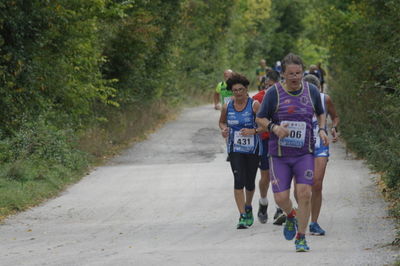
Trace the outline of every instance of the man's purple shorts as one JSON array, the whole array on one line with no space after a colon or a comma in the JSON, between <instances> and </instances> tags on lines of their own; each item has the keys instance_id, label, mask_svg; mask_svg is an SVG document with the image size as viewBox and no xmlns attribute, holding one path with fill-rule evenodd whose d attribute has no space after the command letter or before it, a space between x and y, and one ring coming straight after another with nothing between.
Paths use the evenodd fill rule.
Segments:
<instances>
[{"instance_id":1,"label":"man's purple shorts","mask_svg":"<svg viewBox=\"0 0 400 266\"><path fill-rule=\"evenodd\" d=\"M290 189L293 176L295 179L297 184L304 184L313 185L314 171L314 158L313 154L305 154L305 155L294 157L276 157L270 156L270 178L273 192L275 193L284 191Z\"/></svg>"}]
</instances>

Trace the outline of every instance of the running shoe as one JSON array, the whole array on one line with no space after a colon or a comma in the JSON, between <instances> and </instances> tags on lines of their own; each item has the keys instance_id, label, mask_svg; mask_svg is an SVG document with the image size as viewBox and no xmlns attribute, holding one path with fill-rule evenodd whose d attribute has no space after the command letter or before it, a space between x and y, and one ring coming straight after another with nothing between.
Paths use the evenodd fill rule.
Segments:
<instances>
[{"instance_id":1,"label":"running shoe","mask_svg":"<svg viewBox=\"0 0 400 266\"><path fill-rule=\"evenodd\" d=\"M259 202L258 218L260 222L260 223L265 224L267 222L268 218L267 209L268 209L268 205L263 205L260 203Z\"/></svg>"},{"instance_id":2,"label":"running shoe","mask_svg":"<svg viewBox=\"0 0 400 266\"><path fill-rule=\"evenodd\" d=\"M276 225L282 225L286 220L286 216L282 209L279 208L278 207L274 216L274 220L273 224Z\"/></svg>"},{"instance_id":3,"label":"running shoe","mask_svg":"<svg viewBox=\"0 0 400 266\"><path fill-rule=\"evenodd\" d=\"M246 209L246 223L249 228L254 222L254 219L252 211L252 209Z\"/></svg>"},{"instance_id":4,"label":"running shoe","mask_svg":"<svg viewBox=\"0 0 400 266\"><path fill-rule=\"evenodd\" d=\"M291 240L295 237L296 233L297 221L295 217L291 218L287 218L285 223L284 230L283 229L284 236L286 240Z\"/></svg>"},{"instance_id":5,"label":"running shoe","mask_svg":"<svg viewBox=\"0 0 400 266\"><path fill-rule=\"evenodd\" d=\"M317 235L321 236L325 235L325 231L321 228L317 222L312 222L309 226L310 233L313 235Z\"/></svg>"},{"instance_id":6,"label":"running shoe","mask_svg":"<svg viewBox=\"0 0 400 266\"><path fill-rule=\"evenodd\" d=\"M304 238L297 239L295 240L295 244L296 252L306 252L310 250L309 246L308 246L305 238L303 237Z\"/></svg>"},{"instance_id":7,"label":"running shoe","mask_svg":"<svg viewBox=\"0 0 400 266\"><path fill-rule=\"evenodd\" d=\"M246 229L248 228L247 224L247 220L246 217L248 217L244 214L241 214L239 219L239 223L237 225L237 229Z\"/></svg>"}]
</instances>

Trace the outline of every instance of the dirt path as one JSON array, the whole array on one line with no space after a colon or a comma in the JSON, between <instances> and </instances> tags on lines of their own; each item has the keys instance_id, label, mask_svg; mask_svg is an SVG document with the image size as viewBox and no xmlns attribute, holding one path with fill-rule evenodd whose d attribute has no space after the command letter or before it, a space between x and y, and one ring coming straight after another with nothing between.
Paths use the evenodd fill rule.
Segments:
<instances>
[{"instance_id":1,"label":"dirt path","mask_svg":"<svg viewBox=\"0 0 400 266\"><path fill-rule=\"evenodd\" d=\"M325 180L323 207L319 222L327 232L325 237L307 236L312 252L299 254L294 252L294 242L283 240L282 227L272 225L271 221L264 225L256 222L249 230L235 230L238 215L233 198L233 178L224 153L224 144L217 127L218 113L209 105L188 109L175 121L169 123L151 136L105 166L99 167L77 184L71 187L60 196L38 207L10 218L0 227L0 265L295 265L369 265L385 265L394 262L399 251L392 250L388 245L393 239L395 233L392 221L386 219L386 206L374 185L374 178L362 161L347 157L342 143L331 145L331 156ZM273 216L274 206L271 191L269 191L270 208L269 215ZM258 192L253 203L257 206Z\"/></svg>"}]
</instances>

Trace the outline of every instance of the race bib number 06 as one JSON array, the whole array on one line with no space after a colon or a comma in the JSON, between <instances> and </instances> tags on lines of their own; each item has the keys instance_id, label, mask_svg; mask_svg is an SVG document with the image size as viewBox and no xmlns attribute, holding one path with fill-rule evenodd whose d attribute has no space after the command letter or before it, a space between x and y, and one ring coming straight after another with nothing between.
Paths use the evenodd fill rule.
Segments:
<instances>
[{"instance_id":1,"label":"race bib number 06","mask_svg":"<svg viewBox=\"0 0 400 266\"><path fill-rule=\"evenodd\" d=\"M289 136L284 138L280 140L280 144L283 146L288 147L299 148L303 147L305 142L306 126L306 122L301 121L283 121L282 120L281 125L286 124L288 125L287 129L289 130Z\"/></svg>"}]
</instances>

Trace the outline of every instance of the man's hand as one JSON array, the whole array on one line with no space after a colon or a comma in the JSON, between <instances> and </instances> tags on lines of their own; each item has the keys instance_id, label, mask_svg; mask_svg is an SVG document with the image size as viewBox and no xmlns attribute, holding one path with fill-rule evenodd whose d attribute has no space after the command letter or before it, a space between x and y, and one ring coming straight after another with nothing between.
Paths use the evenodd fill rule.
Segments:
<instances>
[{"instance_id":1,"label":"man's hand","mask_svg":"<svg viewBox=\"0 0 400 266\"><path fill-rule=\"evenodd\" d=\"M339 135L337 131L336 132L336 128L332 128L331 130L332 138L333 136L332 141L334 143L338 141L338 135Z\"/></svg>"},{"instance_id":2,"label":"man's hand","mask_svg":"<svg viewBox=\"0 0 400 266\"><path fill-rule=\"evenodd\" d=\"M330 145L329 144L329 139L325 131L326 130L319 130L319 135L322 141L323 141L323 145L326 146Z\"/></svg>"},{"instance_id":3,"label":"man's hand","mask_svg":"<svg viewBox=\"0 0 400 266\"><path fill-rule=\"evenodd\" d=\"M276 135L281 139L285 138L285 137L289 136L289 130L287 129L288 125L289 124L283 124L281 125L274 125L272 131L275 135Z\"/></svg>"}]
</instances>

